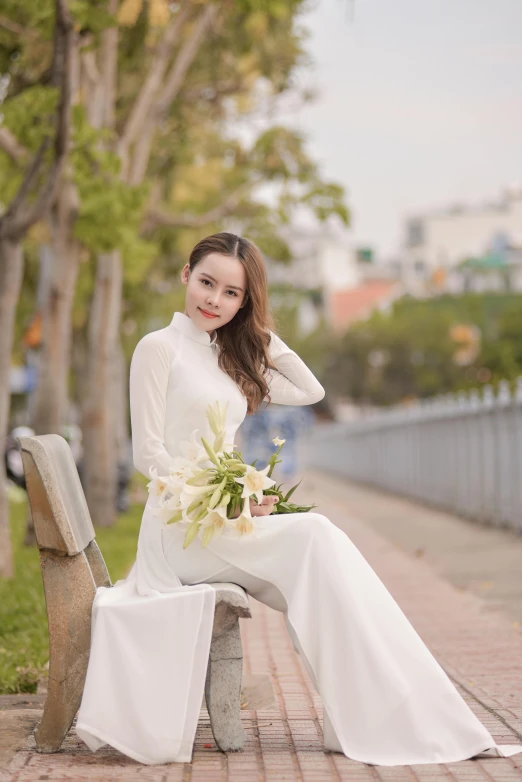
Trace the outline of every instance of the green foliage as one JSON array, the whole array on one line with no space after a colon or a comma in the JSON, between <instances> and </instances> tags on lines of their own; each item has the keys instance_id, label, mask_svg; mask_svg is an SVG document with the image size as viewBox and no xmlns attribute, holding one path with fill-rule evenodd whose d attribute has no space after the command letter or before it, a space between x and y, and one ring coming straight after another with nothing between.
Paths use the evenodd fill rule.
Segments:
<instances>
[{"instance_id":1,"label":"green foliage","mask_svg":"<svg viewBox=\"0 0 522 782\"><path fill-rule=\"evenodd\" d=\"M15 137L22 146L28 150L29 155L33 155L44 139L54 136L54 114L58 93L54 88L37 85L30 87L4 102L2 106L3 124ZM23 171L18 165L14 164L8 155L2 151L0 155L0 178L2 182L2 203L7 204L15 195L21 182ZM49 149L48 158L53 153Z\"/></svg>"},{"instance_id":2,"label":"green foliage","mask_svg":"<svg viewBox=\"0 0 522 782\"><path fill-rule=\"evenodd\" d=\"M115 130L111 132L91 128L83 105L84 91L78 94L80 104L73 107L71 152L65 172L77 186L80 206L73 233L82 246L82 260L73 309L74 328L85 329L95 254L116 249L122 252L124 276L123 318L134 319L140 331L151 317L170 313L180 291L177 285L171 296L160 292L179 272L194 244L205 234L222 230L230 218L241 232L253 240L269 256L282 262L290 259L289 248L280 234L280 227L291 220L296 207L305 203L321 220L334 213L347 223L349 216L340 185L322 180L306 149L306 139L294 130L279 126L266 129L249 145L230 135L230 123L260 109L259 94L275 96L294 86L294 73L307 62L305 29L299 25L300 14L306 7L304 0L236 0L223 6L219 23L211 29L189 70L179 95L155 131L148 172L144 184L136 188L122 182L117 140L140 89L163 29L150 25L147 11L140 13L134 25L118 28L118 69ZM55 4L49 0L5 0L3 12L19 33L0 28L0 60L11 77L4 107L7 126L31 152L53 127L51 119L56 94L49 86ZM71 8L83 51L96 51L102 31L116 22L108 13L108 0L74 0ZM143 236L142 230L151 192L157 205L175 216L200 217L237 192L241 193L228 214L195 227L159 227ZM4 180L3 202L15 193L23 171L0 152L0 175ZM276 188L276 205L267 206L258 195L258 188L268 181ZM26 318L31 309L28 297L18 317ZM38 239L26 241L29 254ZM199 3L194 15L201 11L205 3Z\"/></svg>"},{"instance_id":3,"label":"green foliage","mask_svg":"<svg viewBox=\"0 0 522 782\"><path fill-rule=\"evenodd\" d=\"M44 595L37 547L24 547L23 542L25 530L26 502L19 504L12 504L10 510L11 530L15 559L15 578L0 581L0 693L35 692L38 680L44 672L44 667L48 659L48 634ZM125 575L135 558L138 533L143 509L141 505L133 505L128 513L122 514L112 528L101 528L96 530L96 539L104 557L113 583Z\"/></svg>"},{"instance_id":4,"label":"green foliage","mask_svg":"<svg viewBox=\"0 0 522 782\"><path fill-rule=\"evenodd\" d=\"M3 104L2 110L5 124L24 147L34 152L45 138L52 137L54 133L54 116L59 92L53 87L45 87L37 84L25 90Z\"/></svg>"},{"instance_id":5,"label":"green foliage","mask_svg":"<svg viewBox=\"0 0 522 782\"><path fill-rule=\"evenodd\" d=\"M15 95L29 85L37 83L50 66L54 16L54 4L48 0L2 0L1 9L2 17L12 24L0 27L0 73L10 75L9 96Z\"/></svg>"},{"instance_id":6,"label":"green foliage","mask_svg":"<svg viewBox=\"0 0 522 782\"><path fill-rule=\"evenodd\" d=\"M74 143L70 158L74 181L78 188L80 199L80 207L73 233L91 253L103 253L118 249L123 253L125 279L131 282L139 283L157 252L155 244L140 238L141 219L150 188L147 182L140 186L129 186L120 179L121 164L119 158L112 149L115 139L107 130L95 130L88 124L84 108L76 105L73 113L74 131L73 135Z\"/></svg>"},{"instance_id":7,"label":"green foliage","mask_svg":"<svg viewBox=\"0 0 522 782\"><path fill-rule=\"evenodd\" d=\"M72 0L70 3L70 11L74 18L77 27L81 32L84 37L88 33L97 37L103 30L116 25L116 19L108 11L108 4L107 0Z\"/></svg>"},{"instance_id":8,"label":"green foliage","mask_svg":"<svg viewBox=\"0 0 522 782\"><path fill-rule=\"evenodd\" d=\"M396 302L388 314L376 313L366 321L357 323L347 332L331 355L327 383L338 393L349 396L356 401L380 405L394 404L410 397L423 397L480 386L484 381L496 384L502 379L514 380L522 371L522 295L488 293L457 296L446 295L427 300L415 300L405 296ZM478 327L482 336L480 350L474 361L468 366L459 366L455 361L456 343L450 338L450 329L457 324L471 324Z\"/></svg>"},{"instance_id":9,"label":"green foliage","mask_svg":"<svg viewBox=\"0 0 522 782\"><path fill-rule=\"evenodd\" d=\"M344 202L345 195L344 190L340 185L333 183L324 183L318 180L312 184L309 190L300 201L310 206L315 214L321 221L325 221L330 215L335 214L348 226L350 223L350 213Z\"/></svg>"}]
</instances>

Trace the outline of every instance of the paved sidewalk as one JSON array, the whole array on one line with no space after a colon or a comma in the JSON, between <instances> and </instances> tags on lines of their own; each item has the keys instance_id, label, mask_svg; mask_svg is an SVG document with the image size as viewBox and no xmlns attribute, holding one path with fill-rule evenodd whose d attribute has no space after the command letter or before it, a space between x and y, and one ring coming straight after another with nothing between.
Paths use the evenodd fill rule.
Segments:
<instances>
[{"instance_id":1,"label":"paved sidewalk","mask_svg":"<svg viewBox=\"0 0 522 782\"><path fill-rule=\"evenodd\" d=\"M463 761L458 763L404 767L365 766L338 753L324 752L322 741L322 705L287 634L282 615L251 599L253 620L241 620L246 672L271 675L277 703L268 710L241 710L248 739L243 753L219 753L214 744L206 711L202 709L192 764L172 764L165 766L143 766L106 747L93 755L71 731L59 753L44 756L35 752L31 729L39 718L39 704L26 695L26 708L0 712L0 732L11 727L11 748L20 744L7 773L0 774L1 782L33 782L40 780L150 780L156 782L211 782L298 781L382 780L432 782L452 780L509 782L522 779L522 753L508 759L495 758ZM512 601L492 611L485 600L470 590L456 587L440 574L445 569L431 548L429 557L409 553L405 542L416 545L412 518L425 518L422 527L429 527L423 509L410 503L411 519L405 511L399 515L392 499L340 483L318 473L309 473L298 491L303 502L312 500L318 504L318 510L340 526L351 538L375 570L480 720L486 725L498 742L522 744L522 631L512 612ZM392 519L394 535L375 531L388 513ZM359 503L358 515L352 512Z\"/></svg>"}]
</instances>

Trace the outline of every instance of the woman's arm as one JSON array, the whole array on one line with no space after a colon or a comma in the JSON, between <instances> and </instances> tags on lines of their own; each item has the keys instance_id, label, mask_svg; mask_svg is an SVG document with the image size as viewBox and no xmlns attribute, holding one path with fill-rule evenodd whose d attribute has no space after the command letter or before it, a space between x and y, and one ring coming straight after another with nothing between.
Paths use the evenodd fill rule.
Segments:
<instances>
[{"instance_id":1,"label":"woman's arm","mask_svg":"<svg viewBox=\"0 0 522 782\"><path fill-rule=\"evenodd\" d=\"M300 357L284 343L282 339L270 330L271 338L269 349L269 355L278 370L266 369L266 376L270 389L271 402L278 404L294 405L296 406L313 404L321 400L325 395L325 390L311 371Z\"/></svg>"},{"instance_id":2,"label":"woman's arm","mask_svg":"<svg viewBox=\"0 0 522 782\"><path fill-rule=\"evenodd\" d=\"M138 471L150 479L150 466L156 467L158 475L167 475L174 460L165 448L164 439L167 388L169 373L175 347L158 332L151 332L139 341L133 354L130 367L130 404L133 462Z\"/></svg>"}]
</instances>

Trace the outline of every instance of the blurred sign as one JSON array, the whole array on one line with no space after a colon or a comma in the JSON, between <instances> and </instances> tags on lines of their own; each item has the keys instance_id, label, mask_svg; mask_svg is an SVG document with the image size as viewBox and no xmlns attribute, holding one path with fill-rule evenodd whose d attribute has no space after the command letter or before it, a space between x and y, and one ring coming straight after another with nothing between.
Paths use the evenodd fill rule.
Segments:
<instances>
[{"instance_id":1,"label":"blurred sign","mask_svg":"<svg viewBox=\"0 0 522 782\"><path fill-rule=\"evenodd\" d=\"M433 272L431 278L432 283L438 287L443 287L445 283L447 275L446 268L439 266Z\"/></svg>"},{"instance_id":2,"label":"blurred sign","mask_svg":"<svg viewBox=\"0 0 522 782\"><path fill-rule=\"evenodd\" d=\"M9 375L9 389L10 393L28 393L34 390L36 386L36 367L30 367L25 366L21 367L11 367Z\"/></svg>"},{"instance_id":3,"label":"blurred sign","mask_svg":"<svg viewBox=\"0 0 522 782\"><path fill-rule=\"evenodd\" d=\"M42 318L40 310L36 312L28 325L22 338L22 344L26 347L35 349L40 346L42 339Z\"/></svg>"},{"instance_id":4,"label":"blurred sign","mask_svg":"<svg viewBox=\"0 0 522 782\"><path fill-rule=\"evenodd\" d=\"M480 329L477 326L468 324L456 324L450 328L450 338L457 343L458 347L453 356L454 363L460 366L467 366L473 363L480 351L481 335Z\"/></svg>"},{"instance_id":5,"label":"blurred sign","mask_svg":"<svg viewBox=\"0 0 522 782\"><path fill-rule=\"evenodd\" d=\"M356 250L357 261L363 263L373 263L374 257L374 252L372 248L365 247L361 247Z\"/></svg>"}]
</instances>

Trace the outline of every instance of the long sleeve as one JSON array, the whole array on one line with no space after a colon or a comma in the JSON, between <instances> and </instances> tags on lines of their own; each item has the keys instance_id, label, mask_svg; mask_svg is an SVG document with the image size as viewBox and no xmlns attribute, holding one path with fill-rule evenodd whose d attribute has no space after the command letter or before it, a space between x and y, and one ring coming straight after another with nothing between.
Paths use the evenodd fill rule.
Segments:
<instances>
[{"instance_id":1,"label":"long sleeve","mask_svg":"<svg viewBox=\"0 0 522 782\"><path fill-rule=\"evenodd\" d=\"M170 368L175 347L163 338L157 336L157 332L151 332L139 341L133 354L130 367L130 405L133 461L137 471L150 478L149 467L155 466L159 475L167 475L174 460L165 448L164 439L167 388Z\"/></svg>"},{"instance_id":2,"label":"long sleeve","mask_svg":"<svg viewBox=\"0 0 522 782\"><path fill-rule=\"evenodd\" d=\"M286 345L278 335L270 330L271 338L269 349L269 355L277 370L267 369L266 376L270 389L271 402L278 404L292 405L296 406L309 405L320 401L325 395L325 390L312 372L298 355Z\"/></svg>"}]
</instances>

